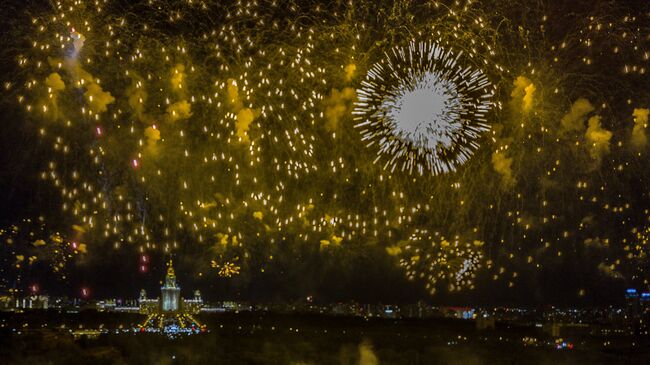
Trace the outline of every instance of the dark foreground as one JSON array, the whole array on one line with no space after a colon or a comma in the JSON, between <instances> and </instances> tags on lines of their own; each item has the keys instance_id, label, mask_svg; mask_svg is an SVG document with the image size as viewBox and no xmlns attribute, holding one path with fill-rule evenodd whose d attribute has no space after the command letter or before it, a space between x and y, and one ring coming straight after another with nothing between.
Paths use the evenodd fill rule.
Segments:
<instances>
[{"instance_id":1,"label":"dark foreground","mask_svg":"<svg viewBox=\"0 0 650 365\"><path fill-rule=\"evenodd\" d=\"M413 364L638 364L650 364L650 343L646 340L621 335L605 337L587 333L568 333L563 340L574 348L557 349L556 341L533 326L518 326L511 324L500 324L494 329L477 331L472 321L440 319L422 320L371 319L297 315L283 315L259 313L211 314L199 316L211 331L207 333L170 339L162 335L130 333L73 336L72 332L79 334L80 326L84 329L128 329L142 319L140 315L90 312L71 314L35 312L19 314L0 313L0 364L237 364L334 364L338 365Z\"/></svg>"}]
</instances>

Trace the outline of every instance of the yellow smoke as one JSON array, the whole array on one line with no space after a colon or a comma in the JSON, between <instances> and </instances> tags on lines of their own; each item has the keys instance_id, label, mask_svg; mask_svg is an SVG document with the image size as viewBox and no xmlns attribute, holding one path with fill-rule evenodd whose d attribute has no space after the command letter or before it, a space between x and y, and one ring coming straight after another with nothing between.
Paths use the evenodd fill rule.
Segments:
<instances>
[{"instance_id":1,"label":"yellow smoke","mask_svg":"<svg viewBox=\"0 0 650 365\"><path fill-rule=\"evenodd\" d=\"M386 249L387 253L391 256L396 256L400 255L402 251L401 247L394 245L396 246L390 246L386 247Z\"/></svg>"},{"instance_id":2,"label":"yellow smoke","mask_svg":"<svg viewBox=\"0 0 650 365\"><path fill-rule=\"evenodd\" d=\"M191 108L191 104L185 100L183 100L172 104L167 107L167 114L168 120L173 121L187 119L192 116Z\"/></svg>"},{"instance_id":3,"label":"yellow smoke","mask_svg":"<svg viewBox=\"0 0 650 365\"><path fill-rule=\"evenodd\" d=\"M133 82L131 86L127 89L126 93L128 100L129 105L134 110L136 115L141 121L145 120L144 110L144 106L147 100L148 95L144 87L145 83L143 79L136 75L132 75Z\"/></svg>"},{"instance_id":4,"label":"yellow smoke","mask_svg":"<svg viewBox=\"0 0 650 365\"><path fill-rule=\"evenodd\" d=\"M335 246L340 246L341 242L342 242L343 238L332 234L331 241Z\"/></svg>"},{"instance_id":5,"label":"yellow smoke","mask_svg":"<svg viewBox=\"0 0 650 365\"><path fill-rule=\"evenodd\" d=\"M599 271L603 274L609 277L614 278L621 278L623 277L621 273L620 272L616 270L616 266L614 264L610 265L607 265L601 262L598 266Z\"/></svg>"},{"instance_id":6,"label":"yellow smoke","mask_svg":"<svg viewBox=\"0 0 650 365\"><path fill-rule=\"evenodd\" d=\"M43 239L42 239L38 239L31 244L36 247L42 246L47 244L46 243Z\"/></svg>"},{"instance_id":7,"label":"yellow smoke","mask_svg":"<svg viewBox=\"0 0 650 365\"><path fill-rule=\"evenodd\" d=\"M66 68L74 81L77 88L81 88L87 84L91 84L95 83L94 76L77 64L70 64Z\"/></svg>"},{"instance_id":8,"label":"yellow smoke","mask_svg":"<svg viewBox=\"0 0 650 365\"><path fill-rule=\"evenodd\" d=\"M187 100L181 100L172 104L167 107L167 119L173 122L174 121L187 119L192 116L191 105ZM185 66L181 64L177 64L172 71L170 80L172 88L182 98L185 93L185 83L186 77L185 70Z\"/></svg>"},{"instance_id":9,"label":"yellow smoke","mask_svg":"<svg viewBox=\"0 0 650 365\"><path fill-rule=\"evenodd\" d=\"M602 117L598 116L594 116L589 119L587 131L585 133L585 137L589 145L589 150L591 157L599 162L603 155L609 153L609 148L610 140L613 134L609 131L602 128L600 121Z\"/></svg>"},{"instance_id":10,"label":"yellow smoke","mask_svg":"<svg viewBox=\"0 0 650 365\"><path fill-rule=\"evenodd\" d=\"M494 170L501 175L503 184L507 187L514 185L515 181L512 170L512 158L507 157L505 152L496 150L492 155L492 162Z\"/></svg>"},{"instance_id":11,"label":"yellow smoke","mask_svg":"<svg viewBox=\"0 0 650 365\"><path fill-rule=\"evenodd\" d=\"M351 63L352 64L348 64L345 68L345 78L346 82L349 82L355 77L356 73L357 66L355 64Z\"/></svg>"},{"instance_id":12,"label":"yellow smoke","mask_svg":"<svg viewBox=\"0 0 650 365\"><path fill-rule=\"evenodd\" d=\"M81 33L73 32L72 36L74 40L73 45L74 49L72 54L64 59L63 65L73 81L72 84L79 88L85 88L84 96L90 109L93 113L97 114L107 111L107 105L114 103L115 99L109 92L103 90L99 83L89 72L83 69L79 63L79 56L85 42L85 38ZM60 60L52 59L49 64L60 66ZM51 82L56 82L56 76L50 75L52 78Z\"/></svg>"},{"instance_id":13,"label":"yellow smoke","mask_svg":"<svg viewBox=\"0 0 650 365\"><path fill-rule=\"evenodd\" d=\"M216 236L222 246L227 246L228 244L229 235L227 234L218 233Z\"/></svg>"},{"instance_id":14,"label":"yellow smoke","mask_svg":"<svg viewBox=\"0 0 650 365\"><path fill-rule=\"evenodd\" d=\"M378 365L379 361L373 350L372 345L367 341L363 341L359 346L359 365Z\"/></svg>"},{"instance_id":15,"label":"yellow smoke","mask_svg":"<svg viewBox=\"0 0 650 365\"><path fill-rule=\"evenodd\" d=\"M644 108L635 108L633 112L634 122L634 126L632 132L632 142L635 147L639 148L644 147L647 143L647 137L645 133L645 130L647 127L650 111L650 109Z\"/></svg>"},{"instance_id":16,"label":"yellow smoke","mask_svg":"<svg viewBox=\"0 0 650 365\"><path fill-rule=\"evenodd\" d=\"M107 105L112 103L116 100L109 92L105 92L99 84L95 83L90 83L87 87L84 95L86 98L89 106L92 111L97 114L107 111Z\"/></svg>"},{"instance_id":17,"label":"yellow smoke","mask_svg":"<svg viewBox=\"0 0 650 365\"><path fill-rule=\"evenodd\" d=\"M585 124L585 119L587 115L595 109L593 105L586 99L580 98L575 101L571 107L570 111L561 119L561 127L562 131L580 131L584 130Z\"/></svg>"},{"instance_id":18,"label":"yellow smoke","mask_svg":"<svg viewBox=\"0 0 650 365\"><path fill-rule=\"evenodd\" d=\"M533 99L536 88L532 81L527 78L523 76L520 76L515 79L514 83L514 88L511 94L512 99L511 101L513 106L520 107L522 111L527 112L532 108L533 103L534 99Z\"/></svg>"},{"instance_id":19,"label":"yellow smoke","mask_svg":"<svg viewBox=\"0 0 650 365\"><path fill-rule=\"evenodd\" d=\"M155 144L156 141L160 140L160 131L152 126L150 126L145 129L144 133L148 143L149 145Z\"/></svg>"},{"instance_id":20,"label":"yellow smoke","mask_svg":"<svg viewBox=\"0 0 650 365\"><path fill-rule=\"evenodd\" d=\"M251 124L255 118L255 114L253 110L249 108L242 108L237 113L235 125L236 131L236 136L243 142L249 142L248 131Z\"/></svg>"},{"instance_id":21,"label":"yellow smoke","mask_svg":"<svg viewBox=\"0 0 650 365\"><path fill-rule=\"evenodd\" d=\"M46 79L46 85L53 91L51 92L56 92L61 91L65 89L65 84L59 74L55 72L56 73L51 73Z\"/></svg>"},{"instance_id":22,"label":"yellow smoke","mask_svg":"<svg viewBox=\"0 0 650 365\"><path fill-rule=\"evenodd\" d=\"M79 225L74 224L72 227L73 230L82 234L86 232L86 229L83 227Z\"/></svg>"},{"instance_id":23,"label":"yellow smoke","mask_svg":"<svg viewBox=\"0 0 650 365\"><path fill-rule=\"evenodd\" d=\"M65 89L65 84L59 74L55 72L56 73L52 73L46 78L45 83L49 90L50 103L52 106L53 118L56 119L59 117L59 110L57 101L58 93Z\"/></svg>"},{"instance_id":24,"label":"yellow smoke","mask_svg":"<svg viewBox=\"0 0 650 365\"><path fill-rule=\"evenodd\" d=\"M246 143L250 141L248 133L251 124L259 114L259 111L249 108L245 108L242 101L239 96L239 89L236 80L232 79L228 79L226 89L228 101L232 107L232 111L236 114L235 127L235 133L239 141Z\"/></svg>"},{"instance_id":25,"label":"yellow smoke","mask_svg":"<svg viewBox=\"0 0 650 365\"><path fill-rule=\"evenodd\" d=\"M338 129L339 123L342 118L350 113L353 106L353 102L356 98L356 92L353 88L347 87L340 91L335 88L332 89L329 96L324 99L325 109L326 124L325 126L327 130L334 131Z\"/></svg>"},{"instance_id":26,"label":"yellow smoke","mask_svg":"<svg viewBox=\"0 0 650 365\"><path fill-rule=\"evenodd\" d=\"M167 107L167 114L168 120L173 121L182 120L187 119L192 116L191 105L187 100L181 100L172 104ZM170 80L172 88L176 93L182 97L185 93L185 81L186 77L185 70L185 66L181 64L177 64L172 71Z\"/></svg>"},{"instance_id":27,"label":"yellow smoke","mask_svg":"<svg viewBox=\"0 0 650 365\"><path fill-rule=\"evenodd\" d=\"M322 250L329 246L330 245L330 241L328 240L320 240L320 250Z\"/></svg>"}]
</instances>

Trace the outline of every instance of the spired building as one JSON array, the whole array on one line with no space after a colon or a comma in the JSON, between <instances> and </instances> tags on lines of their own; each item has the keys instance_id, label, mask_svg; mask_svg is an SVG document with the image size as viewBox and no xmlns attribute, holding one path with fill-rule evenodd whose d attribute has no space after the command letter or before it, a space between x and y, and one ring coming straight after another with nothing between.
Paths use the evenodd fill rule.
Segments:
<instances>
[{"instance_id":1,"label":"spired building","mask_svg":"<svg viewBox=\"0 0 650 365\"><path fill-rule=\"evenodd\" d=\"M161 304L163 312L173 312L178 311L180 307L179 303L180 299L180 288L177 284L174 270L171 260L168 265L168 268L164 286L161 289Z\"/></svg>"},{"instance_id":2,"label":"spired building","mask_svg":"<svg viewBox=\"0 0 650 365\"><path fill-rule=\"evenodd\" d=\"M162 332L170 334L177 333L196 333L205 331L205 326L201 325L193 316L200 312L203 303L200 292L196 289L193 299L185 299L181 298L181 289L177 282L175 273L171 259L167 265L167 273L165 279L164 284L161 288L161 297L158 299L148 299L144 289L140 291L139 306L139 310L141 314L147 315L146 320L139 326L141 332Z\"/></svg>"}]
</instances>

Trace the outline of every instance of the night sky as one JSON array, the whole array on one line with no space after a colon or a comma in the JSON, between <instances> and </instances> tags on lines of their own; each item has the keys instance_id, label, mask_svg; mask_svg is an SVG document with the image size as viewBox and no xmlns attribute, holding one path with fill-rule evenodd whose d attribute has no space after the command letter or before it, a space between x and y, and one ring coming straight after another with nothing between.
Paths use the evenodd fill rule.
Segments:
<instances>
[{"instance_id":1,"label":"night sky","mask_svg":"<svg viewBox=\"0 0 650 365\"><path fill-rule=\"evenodd\" d=\"M198 288L208 300L299 301L312 294L317 302L356 300L362 302L407 303L419 300L448 304L599 305L622 302L625 287L648 289L650 221L648 119L650 104L650 4L645 1L268 1L80 1L2 1L0 12L5 35L1 41L0 154L0 290L12 289L78 296L85 287L93 298L135 298L142 287L155 294L167 260L173 259L185 297ZM420 108L433 106L442 110L428 128L414 129ZM434 44L456 61L439 60L419 47ZM427 95L439 96L447 91L448 99L427 104Z\"/></svg>"}]
</instances>

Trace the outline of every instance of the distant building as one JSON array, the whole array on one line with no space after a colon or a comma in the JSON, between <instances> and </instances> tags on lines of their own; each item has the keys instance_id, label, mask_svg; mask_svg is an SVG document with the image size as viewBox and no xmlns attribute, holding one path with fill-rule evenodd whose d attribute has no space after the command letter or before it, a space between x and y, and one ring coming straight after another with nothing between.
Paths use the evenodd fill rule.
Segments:
<instances>
[{"instance_id":1,"label":"distant building","mask_svg":"<svg viewBox=\"0 0 650 365\"><path fill-rule=\"evenodd\" d=\"M201 295L200 291L195 289L194 293L194 297L191 299L183 299L183 306L185 310L191 313L199 313L202 309L204 305Z\"/></svg>"},{"instance_id":2,"label":"distant building","mask_svg":"<svg viewBox=\"0 0 650 365\"><path fill-rule=\"evenodd\" d=\"M116 300L114 299L109 299L105 300L101 300L96 303L97 309L99 311L111 311L115 310L116 306Z\"/></svg>"},{"instance_id":3,"label":"distant building","mask_svg":"<svg viewBox=\"0 0 650 365\"><path fill-rule=\"evenodd\" d=\"M140 326L141 332L150 331L170 333L181 332L198 332L205 329L194 317L195 314L199 313L203 304L200 292L196 290L192 299L181 299L181 289L177 282L175 273L171 259L168 266L164 284L161 288L161 297L158 299L148 299L144 288L140 293L139 303L140 313L147 315L146 319Z\"/></svg>"},{"instance_id":4,"label":"distant building","mask_svg":"<svg viewBox=\"0 0 650 365\"><path fill-rule=\"evenodd\" d=\"M636 289L631 288L626 290L625 298L626 300L626 313L629 319L632 319L637 317L639 313L639 295Z\"/></svg>"},{"instance_id":5,"label":"distant building","mask_svg":"<svg viewBox=\"0 0 650 365\"><path fill-rule=\"evenodd\" d=\"M4 297L2 306L5 310L20 309L49 309L49 296L45 295L31 295L24 297L17 298L11 297Z\"/></svg>"},{"instance_id":6,"label":"distant building","mask_svg":"<svg viewBox=\"0 0 650 365\"><path fill-rule=\"evenodd\" d=\"M640 293L634 288L626 289L625 299L626 301L625 320L629 332L634 335L640 335L645 336L650 335L650 292L644 292Z\"/></svg>"},{"instance_id":7,"label":"distant building","mask_svg":"<svg viewBox=\"0 0 650 365\"><path fill-rule=\"evenodd\" d=\"M475 309L468 307L442 307L441 311L444 317L451 318L466 319L470 319L474 318L475 314Z\"/></svg>"},{"instance_id":8,"label":"distant building","mask_svg":"<svg viewBox=\"0 0 650 365\"><path fill-rule=\"evenodd\" d=\"M650 292L642 292L640 295L640 311L641 313L650 314Z\"/></svg>"}]
</instances>

